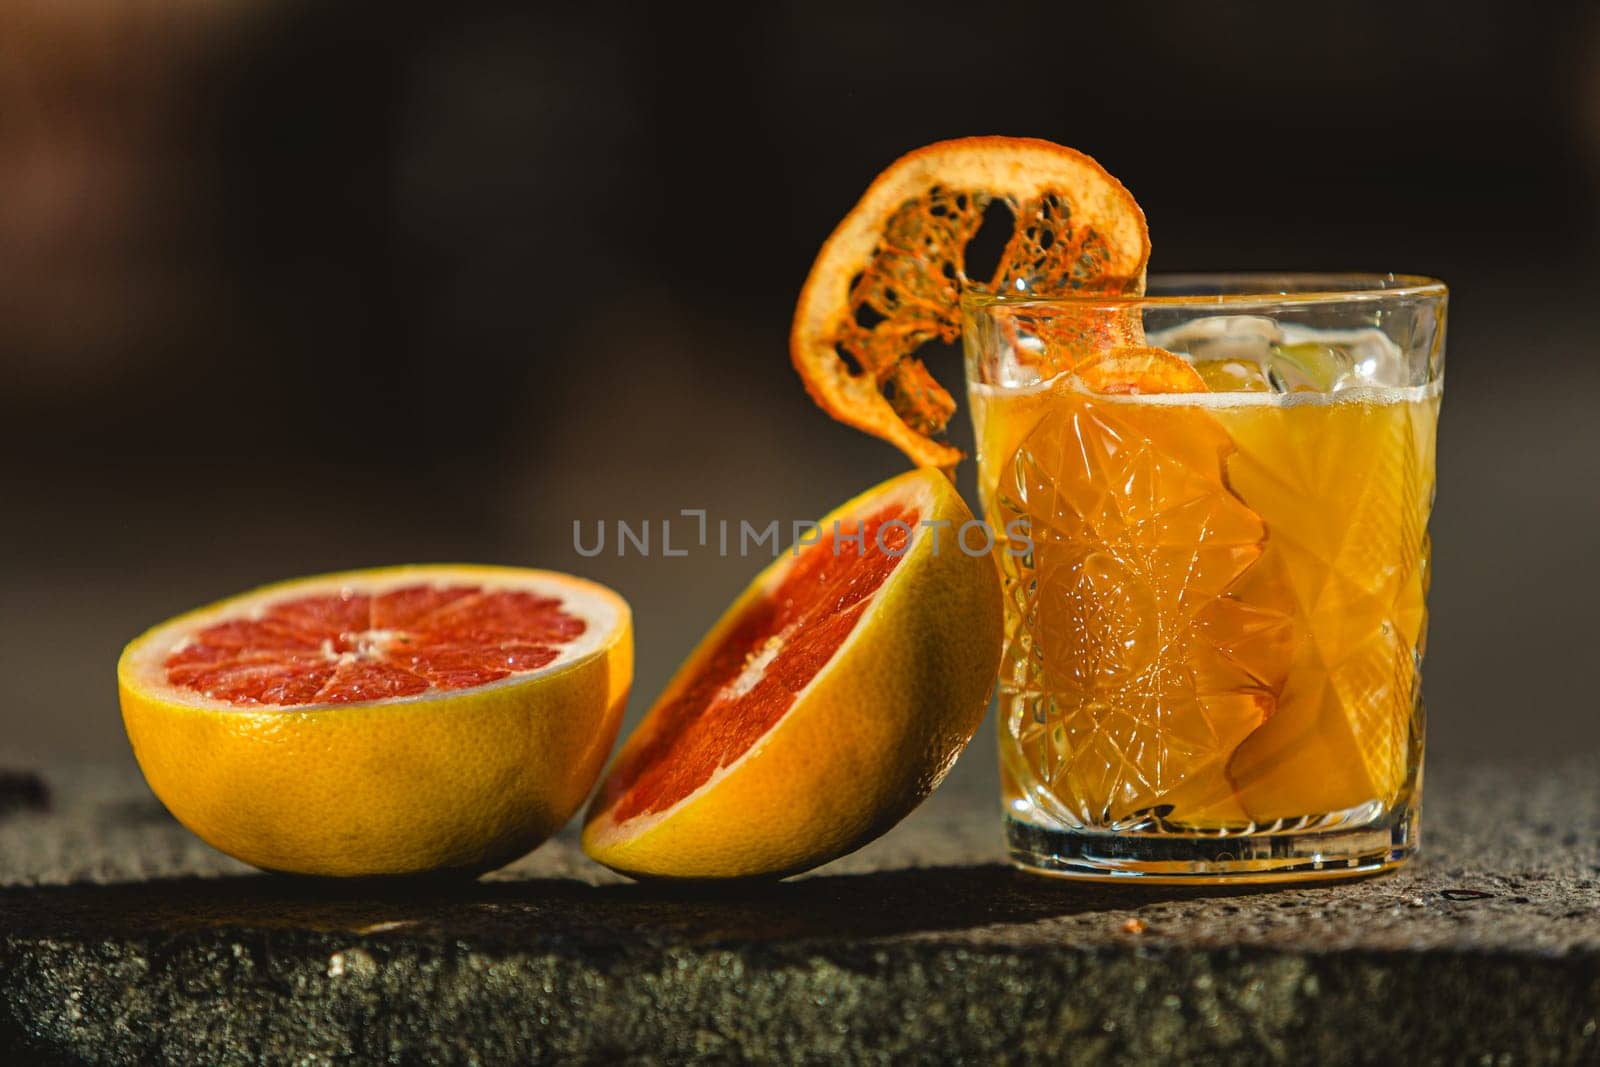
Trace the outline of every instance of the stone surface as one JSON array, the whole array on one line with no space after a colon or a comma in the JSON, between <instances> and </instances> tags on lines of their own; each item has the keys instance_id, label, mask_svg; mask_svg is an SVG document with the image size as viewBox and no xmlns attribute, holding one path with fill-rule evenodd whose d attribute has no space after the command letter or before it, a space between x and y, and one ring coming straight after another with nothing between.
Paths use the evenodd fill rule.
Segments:
<instances>
[{"instance_id":1,"label":"stone surface","mask_svg":"<svg viewBox=\"0 0 1600 1067\"><path fill-rule=\"evenodd\" d=\"M1100 888L1036 878L1004 866L989 768L969 758L927 805L883 840L812 875L781 884L716 892L631 885L584 860L570 831L491 879L469 884L324 884L257 874L217 854L176 826L127 769L33 768L41 784L0 814L0 1043L16 1062L535 1062L566 1059L854 1061L1049 1060L1086 1063L1174 1056L1216 1062L1600 1063L1600 760L1579 758L1558 769L1430 764L1423 857L1401 873L1362 882L1272 891Z\"/></svg>"}]
</instances>

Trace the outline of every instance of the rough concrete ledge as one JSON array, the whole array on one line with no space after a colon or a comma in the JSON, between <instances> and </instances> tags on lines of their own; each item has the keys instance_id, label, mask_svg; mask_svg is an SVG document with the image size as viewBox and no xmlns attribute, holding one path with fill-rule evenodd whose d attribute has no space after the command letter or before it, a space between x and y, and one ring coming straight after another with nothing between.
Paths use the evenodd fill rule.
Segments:
<instances>
[{"instance_id":1,"label":"rough concrete ledge","mask_svg":"<svg viewBox=\"0 0 1600 1067\"><path fill-rule=\"evenodd\" d=\"M1030 877L1001 864L989 776L965 772L885 840L806 879L716 895L627 884L585 862L567 835L488 881L466 884L322 884L251 873L192 840L126 772L45 769L47 808L23 804L1 819L0 1044L22 1055L10 1062L536 1062L578 1059L946 1062L953 1059L1097 1063L1173 1057L1210 1062L1600 1063L1600 765L1581 761L1553 773L1502 767L1431 767L1423 859L1398 875L1318 888L1254 892L1086 887Z\"/></svg>"}]
</instances>

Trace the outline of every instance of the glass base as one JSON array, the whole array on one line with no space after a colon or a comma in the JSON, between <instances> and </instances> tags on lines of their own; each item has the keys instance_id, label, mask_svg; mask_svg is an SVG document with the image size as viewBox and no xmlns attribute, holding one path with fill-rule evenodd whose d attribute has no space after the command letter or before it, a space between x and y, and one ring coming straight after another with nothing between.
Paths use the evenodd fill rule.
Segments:
<instances>
[{"instance_id":1,"label":"glass base","mask_svg":"<svg viewBox=\"0 0 1600 1067\"><path fill-rule=\"evenodd\" d=\"M1380 824L1287 832L1214 833L1206 834L1102 832L1043 828L1006 816L1005 823L1010 860L1021 869L1050 876L1104 882L1205 885L1300 882L1359 877L1397 868L1415 853L1419 843L1414 808L1403 806Z\"/></svg>"}]
</instances>

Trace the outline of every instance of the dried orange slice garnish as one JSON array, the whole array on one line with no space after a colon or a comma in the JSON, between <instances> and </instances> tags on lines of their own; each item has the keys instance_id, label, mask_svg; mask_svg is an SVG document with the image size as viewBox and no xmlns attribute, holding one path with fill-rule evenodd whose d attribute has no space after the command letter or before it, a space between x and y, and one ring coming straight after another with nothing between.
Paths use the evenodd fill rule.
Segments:
<instances>
[{"instance_id":1,"label":"dried orange slice garnish","mask_svg":"<svg viewBox=\"0 0 1600 1067\"><path fill-rule=\"evenodd\" d=\"M834 418L891 441L919 465L950 468L961 458L961 451L937 439L957 405L914 353L928 340L955 341L959 335L959 298L963 286L997 292L1141 294L1150 244L1143 214L1131 194L1089 156L1050 142L1027 138L975 137L935 143L905 155L882 173L825 242L800 293L791 334L791 357L813 399ZM992 278L972 279L966 272L965 250L995 201L1008 206L1016 224Z\"/></svg>"},{"instance_id":2,"label":"dried orange slice garnish","mask_svg":"<svg viewBox=\"0 0 1600 1067\"><path fill-rule=\"evenodd\" d=\"M1174 353L1158 348L1141 346L1114 350L1075 367L1073 371L1085 387L1096 393L1119 395L1208 392L1209 388L1204 379L1190 363Z\"/></svg>"}]
</instances>

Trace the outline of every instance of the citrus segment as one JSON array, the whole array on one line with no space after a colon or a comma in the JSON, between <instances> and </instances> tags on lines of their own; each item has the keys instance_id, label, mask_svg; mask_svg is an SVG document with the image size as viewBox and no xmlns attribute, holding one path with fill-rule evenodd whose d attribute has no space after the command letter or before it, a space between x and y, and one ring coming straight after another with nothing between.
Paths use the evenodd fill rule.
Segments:
<instances>
[{"instance_id":1,"label":"citrus segment","mask_svg":"<svg viewBox=\"0 0 1600 1067\"><path fill-rule=\"evenodd\" d=\"M1228 460L1228 478L1239 493L1272 518L1272 556L1281 563L1279 586L1302 624L1296 661L1274 719L1240 745L1229 766L1243 803L1257 821L1342 810L1374 800L1391 805L1405 783L1416 708L1427 565L1425 527L1432 496L1434 399L1422 404L1340 402L1319 408L1240 408L1228 421L1237 450Z\"/></svg>"},{"instance_id":2,"label":"citrus segment","mask_svg":"<svg viewBox=\"0 0 1600 1067\"><path fill-rule=\"evenodd\" d=\"M1075 372L1080 381L1091 391L1108 395L1130 395L1205 392L1209 391L1205 381L1191 364L1176 354L1154 347L1119 348L1076 365Z\"/></svg>"},{"instance_id":3,"label":"citrus segment","mask_svg":"<svg viewBox=\"0 0 1600 1067\"><path fill-rule=\"evenodd\" d=\"M776 589L751 608L707 655L703 671L674 699L659 706L654 734L611 773L606 790L613 820L622 821L670 807L709 780L717 768L732 763L773 726L853 631L877 589L896 567L920 516L915 506L890 507L864 520L847 519L796 560Z\"/></svg>"},{"instance_id":4,"label":"citrus segment","mask_svg":"<svg viewBox=\"0 0 1600 1067\"><path fill-rule=\"evenodd\" d=\"M625 601L599 585L552 572L493 567L433 566L352 572L290 582L245 594L160 625L130 644L117 665L124 724L149 786L179 820L216 848L265 869L324 875L394 874L449 869L480 871L501 865L539 843L569 818L590 791L615 738L632 671L631 616Z\"/></svg>"},{"instance_id":5,"label":"citrus segment","mask_svg":"<svg viewBox=\"0 0 1600 1067\"><path fill-rule=\"evenodd\" d=\"M982 720L1000 651L1001 617L997 577L981 540L968 532L976 552L962 551L956 534L972 516L945 477L924 469L899 476L851 501L821 521L818 542L780 557L754 581L689 658L626 743L585 819L584 848L597 861L634 876L709 878L786 874L804 870L852 850L893 825L935 787Z\"/></svg>"},{"instance_id":6,"label":"citrus segment","mask_svg":"<svg viewBox=\"0 0 1600 1067\"><path fill-rule=\"evenodd\" d=\"M977 136L928 145L899 159L879 176L823 245L801 292L791 334L791 356L811 396L833 417L891 441L921 466L950 467L962 453L938 440L956 404L913 353L927 341L954 341L959 335L959 299L963 286L1009 292L1133 294L1142 291L1150 243L1141 210L1128 192L1089 156L1043 140ZM992 277L969 278L965 250L995 202L1008 207L1015 225ZM1076 321L1057 326L1093 333L1093 327Z\"/></svg>"}]
</instances>

